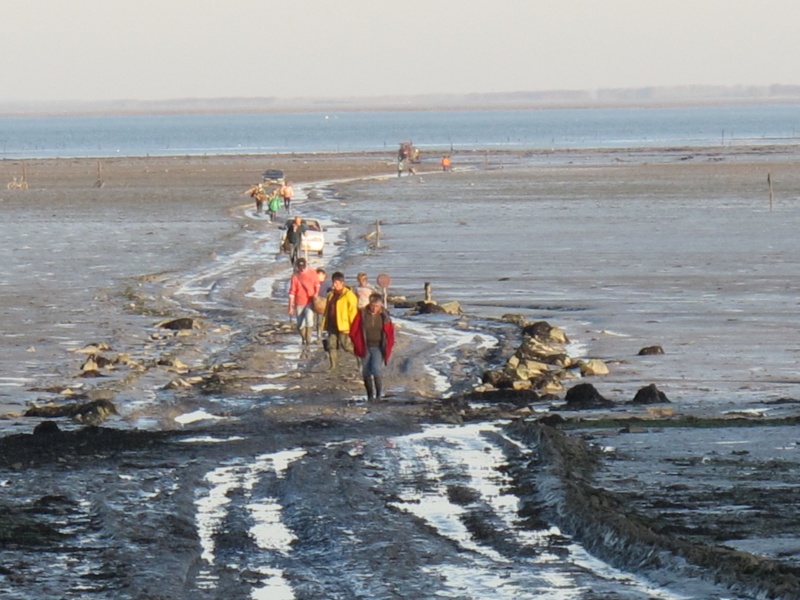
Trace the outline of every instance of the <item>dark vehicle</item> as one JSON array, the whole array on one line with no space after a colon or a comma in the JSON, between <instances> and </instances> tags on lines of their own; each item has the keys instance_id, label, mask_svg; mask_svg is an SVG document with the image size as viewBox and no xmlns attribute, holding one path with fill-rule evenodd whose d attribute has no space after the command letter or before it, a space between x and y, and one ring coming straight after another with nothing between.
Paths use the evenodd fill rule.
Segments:
<instances>
[{"instance_id":1,"label":"dark vehicle","mask_svg":"<svg viewBox=\"0 0 800 600\"><path fill-rule=\"evenodd\" d=\"M285 176L283 171L278 169L268 169L263 174L263 183L271 185L284 185L285 181Z\"/></svg>"}]
</instances>

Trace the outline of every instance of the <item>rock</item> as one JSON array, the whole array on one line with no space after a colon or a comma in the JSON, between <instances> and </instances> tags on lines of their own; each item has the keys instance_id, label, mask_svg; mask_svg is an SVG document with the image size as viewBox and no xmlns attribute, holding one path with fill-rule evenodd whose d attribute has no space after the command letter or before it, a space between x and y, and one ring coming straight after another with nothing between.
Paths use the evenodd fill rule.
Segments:
<instances>
[{"instance_id":1,"label":"rock","mask_svg":"<svg viewBox=\"0 0 800 600\"><path fill-rule=\"evenodd\" d=\"M461 304L457 301L444 302L446 303L439 304L439 306L445 313L453 315L461 315L462 311L460 305Z\"/></svg>"},{"instance_id":2,"label":"rock","mask_svg":"<svg viewBox=\"0 0 800 600\"><path fill-rule=\"evenodd\" d=\"M439 305L431 302L426 302L418 302L416 306L418 314L445 314L446 311Z\"/></svg>"},{"instance_id":3,"label":"rock","mask_svg":"<svg viewBox=\"0 0 800 600\"><path fill-rule=\"evenodd\" d=\"M586 383L581 383L569 389L566 395L566 410L578 410L602 408L610 408L614 406L614 403L604 397L596 390L592 384Z\"/></svg>"},{"instance_id":4,"label":"rock","mask_svg":"<svg viewBox=\"0 0 800 600\"><path fill-rule=\"evenodd\" d=\"M646 411L649 418L669 418L674 416L675 412L672 406L647 406Z\"/></svg>"},{"instance_id":5,"label":"rock","mask_svg":"<svg viewBox=\"0 0 800 600\"><path fill-rule=\"evenodd\" d=\"M75 420L81 423L91 425L96 425L103 422L110 416L117 413L116 409L113 403L108 400L101 399L77 407L72 416Z\"/></svg>"},{"instance_id":6,"label":"rock","mask_svg":"<svg viewBox=\"0 0 800 600\"><path fill-rule=\"evenodd\" d=\"M99 352L103 351L110 350L110 346L103 342L99 343L92 343L88 344L82 348L74 350L73 351L77 353L89 354L93 355Z\"/></svg>"},{"instance_id":7,"label":"rock","mask_svg":"<svg viewBox=\"0 0 800 600\"><path fill-rule=\"evenodd\" d=\"M564 391L563 385L557 373L548 371L537 376L532 379L533 386L536 391L542 395L550 395L560 393Z\"/></svg>"},{"instance_id":8,"label":"rock","mask_svg":"<svg viewBox=\"0 0 800 600\"><path fill-rule=\"evenodd\" d=\"M59 417L70 417L79 422L87 424L97 424L103 421L113 414L117 414L114 404L109 399L100 399L82 404L35 406L28 409L23 416L44 417L52 418Z\"/></svg>"},{"instance_id":9,"label":"rock","mask_svg":"<svg viewBox=\"0 0 800 600\"><path fill-rule=\"evenodd\" d=\"M169 371L180 373L180 374L188 372L189 368L185 363L176 358L162 358L157 361L157 365L167 367Z\"/></svg>"},{"instance_id":10,"label":"rock","mask_svg":"<svg viewBox=\"0 0 800 600\"><path fill-rule=\"evenodd\" d=\"M90 355L81 367L81 370L85 372L88 371L98 371L98 364L94 359L94 355Z\"/></svg>"},{"instance_id":11,"label":"rock","mask_svg":"<svg viewBox=\"0 0 800 600\"><path fill-rule=\"evenodd\" d=\"M668 403L670 402L664 393L659 390L654 383L650 385L643 387L638 390L630 404L638 405L647 404L653 404Z\"/></svg>"},{"instance_id":12,"label":"rock","mask_svg":"<svg viewBox=\"0 0 800 600\"><path fill-rule=\"evenodd\" d=\"M557 427L566 422L562 416L558 414L550 414L544 416L537 420L538 423L552 427Z\"/></svg>"},{"instance_id":13,"label":"rock","mask_svg":"<svg viewBox=\"0 0 800 600\"><path fill-rule=\"evenodd\" d=\"M51 434L60 432L60 429L57 423L53 421L41 421L34 429L33 434L36 435Z\"/></svg>"},{"instance_id":14,"label":"rock","mask_svg":"<svg viewBox=\"0 0 800 600\"><path fill-rule=\"evenodd\" d=\"M644 347L638 353L639 356L664 354L663 348L657 344L652 346Z\"/></svg>"},{"instance_id":15,"label":"rock","mask_svg":"<svg viewBox=\"0 0 800 600\"><path fill-rule=\"evenodd\" d=\"M506 314L501 317L501 320L516 324L521 327L523 327L526 325L527 321L524 316L517 314Z\"/></svg>"},{"instance_id":16,"label":"rock","mask_svg":"<svg viewBox=\"0 0 800 600\"><path fill-rule=\"evenodd\" d=\"M526 379L524 380L517 380L512 382L512 389L518 391L523 390L527 390L532 388L532 382Z\"/></svg>"},{"instance_id":17,"label":"rock","mask_svg":"<svg viewBox=\"0 0 800 600\"><path fill-rule=\"evenodd\" d=\"M180 318L169 321L162 322L157 325L158 327L171 330L187 330L192 329L196 327L195 321L193 318L183 317L185 318Z\"/></svg>"},{"instance_id":18,"label":"rock","mask_svg":"<svg viewBox=\"0 0 800 600\"><path fill-rule=\"evenodd\" d=\"M604 362L598 359L592 359L585 361L579 361L578 363L582 376L588 376L607 375L610 371Z\"/></svg>"},{"instance_id":19,"label":"rock","mask_svg":"<svg viewBox=\"0 0 800 600\"><path fill-rule=\"evenodd\" d=\"M512 381L510 377L502 371L495 370L493 371L487 371L482 374L482 383L489 384L495 388L510 388L512 385Z\"/></svg>"},{"instance_id":20,"label":"rock","mask_svg":"<svg viewBox=\"0 0 800 600\"><path fill-rule=\"evenodd\" d=\"M531 324L525 325L522 332L525 335L535 338L544 342L552 343L565 344L569 343L567 336L560 328L554 327L544 321L540 321Z\"/></svg>"}]
</instances>

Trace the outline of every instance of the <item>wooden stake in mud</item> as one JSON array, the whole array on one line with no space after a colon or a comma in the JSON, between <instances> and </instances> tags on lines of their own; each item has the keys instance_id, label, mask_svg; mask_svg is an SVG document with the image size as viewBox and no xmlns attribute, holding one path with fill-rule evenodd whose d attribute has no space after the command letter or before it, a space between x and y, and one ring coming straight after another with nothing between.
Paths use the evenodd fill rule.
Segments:
<instances>
[{"instance_id":1,"label":"wooden stake in mud","mask_svg":"<svg viewBox=\"0 0 800 600\"><path fill-rule=\"evenodd\" d=\"M380 220L376 220L375 228L376 236L375 246L376 248L380 248L381 244L381 240L380 239L381 235Z\"/></svg>"},{"instance_id":2,"label":"wooden stake in mud","mask_svg":"<svg viewBox=\"0 0 800 600\"><path fill-rule=\"evenodd\" d=\"M429 282L425 282L424 285L424 302L427 303L431 303L432 301L431 283Z\"/></svg>"},{"instance_id":3,"label":"wooden stake in mud","mask_svg":"<svg viewBox=\"0 0 800 600\"><path fill-rule=\"evenodd\" d=\"M102 188L104 185L104 181L102 178L102 165L100 160L98 159L96 164L97 172L96 180L94 186L96 188Z\"/></svg>"},{"instance_id":4,"label":"wooden stake in mud","mask_svg":"<svg viewBox=\"0 0 800 600\"><path fill-rule=\"evenodd\" d=\"M771 176L771 172L768 172L767 183L768 181L769 195L769 201L770 211L772 211L773 207L773 199L774 201Z\"/></svg>"}]
</instances>

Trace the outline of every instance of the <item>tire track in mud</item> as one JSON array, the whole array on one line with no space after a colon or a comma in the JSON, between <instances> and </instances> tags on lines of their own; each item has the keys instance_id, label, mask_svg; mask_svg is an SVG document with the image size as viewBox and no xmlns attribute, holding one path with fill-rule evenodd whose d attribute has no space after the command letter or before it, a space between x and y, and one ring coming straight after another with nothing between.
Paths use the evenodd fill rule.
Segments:
<instances>
[{"instance_id":1,"label":"tire track in mud","mask_svg":"<svg viewBox=\"0 0 800 600\"><path fill-rule=\"evenodd\" d=\"M278 600L377 598L591 598L675 598L590 557L578 544L547 523L519 512L522 505L508 471L508 456L517 460L530 452L505 436L496 425L433 426L417 434L393 437L370 437L261 456L251 463L221 466L206 475L207 488L196 499L199 531L204 554L192 587L198 598L240 594L250 585L250 598Z\"/></svg>"}]
</instances>

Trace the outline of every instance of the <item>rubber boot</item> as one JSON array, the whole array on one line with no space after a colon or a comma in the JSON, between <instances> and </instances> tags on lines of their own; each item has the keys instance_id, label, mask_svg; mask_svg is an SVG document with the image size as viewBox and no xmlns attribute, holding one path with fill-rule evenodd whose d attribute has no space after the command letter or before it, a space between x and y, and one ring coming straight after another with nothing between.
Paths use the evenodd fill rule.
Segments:
<instances>
[{"instance_id":1,"label":"rubber boot","mask_svg":"<svg viewBox=\"0 0 800 600\"><path fill-rule=\"evenodd\" d=\"M373 376L374 382L375 400L382 400L382 378L378 376Z\"/></svg>"},{"instance_id":2,"label":"rubber boot","mask_svg":"<svg viewBox=\"0 0 800 600\"><path fill-rule=\"evenodd\" d=\"M366 389L367 395L367 401L372 403L375 399L375 389L373 383L373 377L364 377L364 384Z\"/></svg>"}]
</instances>

